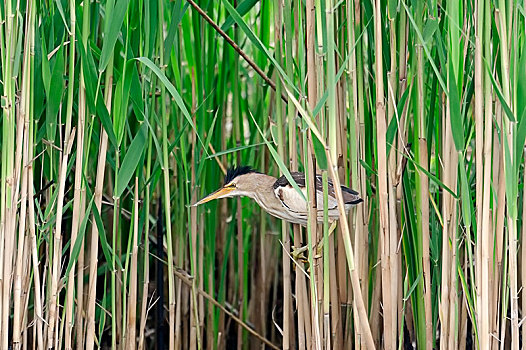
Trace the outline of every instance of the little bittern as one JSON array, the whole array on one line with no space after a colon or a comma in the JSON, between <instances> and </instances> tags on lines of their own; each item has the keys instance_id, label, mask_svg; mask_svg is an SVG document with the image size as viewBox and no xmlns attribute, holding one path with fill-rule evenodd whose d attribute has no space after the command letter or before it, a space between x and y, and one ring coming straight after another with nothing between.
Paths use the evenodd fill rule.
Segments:
<instances>
[{"instance_id":1,"label":"little bittern","mask_svg":"<svg viewBox=\"0 0 526 350\"><path fill-rule=\"evenodd\" d=\"M253 199L268 213L278 218L294 223L306 226L308 214L307 203L290 183L284 175L279 178L260 173L249 167L243 166L229 169L225 177L224 186L194 204L196 206L218 198L229 198L239 196L246 196ZM328 215L331 222L339 219L338 206L332 180L328 180ZM342 193L346 211L363 201L358 193L347 187L341 186ZM318 221L323 222L323 200L322 177L317 174L316 179ZM291 172L292 177L307 199L305 179L305 174L298 172Z\"/></svg>"}]
</instances>

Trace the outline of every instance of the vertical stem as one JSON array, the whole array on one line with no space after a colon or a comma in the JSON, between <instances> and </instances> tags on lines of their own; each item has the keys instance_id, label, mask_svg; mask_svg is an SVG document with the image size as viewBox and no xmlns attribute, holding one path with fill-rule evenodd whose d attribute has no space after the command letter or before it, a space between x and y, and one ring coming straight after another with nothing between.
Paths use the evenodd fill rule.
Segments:
<instances>
[{"instance_id":1,"label":"vertical stem","mask_svg":"<svg viewBox=\"0 0 526 350\"><path fill-rule=\"evenodd\" d=\"M175 350L175 298L174 277L173 270L174 266L173 251L173 242L171 216L170 173L168 157L168 130L169 116L166 111L166 94L164 84L160 84L161 95L160 99L162 132L162 155L163 189L163 199L165 219L166 233L168 284L168 304L169 320L168 324L169 332L169 350ZM158 44L160 59L159 66L164 68L164 45L163 24L164 14L163 1L159 0L158 5L158 16L159 20L158 35Z\"/></svg>"},{"instance_id":2,"label":"vertical stem","mask_svg":"<svg viewBox=\"0 0 526 350\"><path fill-rule=\"evenodd\" d=\"M89 278L88 293L88 300L86 341L86 350L92 350L94 346L95 336L95 311L96 297L97 275L98 251L99 240L97 235L99 235L97 225L93 225L91 233L90 252ZM96 184L95 183L94 200L95 208L100 214L102 203L102 193L104 182L104 177L106 162L106 157L108 145L108 136L101 124L101 133L99 153L97 165ZM112 55L106 69L105 86L105 94L104 96L106 108L110 111L111 110L113 79L113 57Z\"/></svg>"},{"instance_id":3,"label":"vertical stem","mask_svg":"<svg viewBox=\"0 0 526 350\"><path fill-rule=\"evenodd\" d=\"M379 240L381 248L382 292L384 328L384 343L386 349L394 349L396 345L395 329L393 329L393 313L392 308L397 306L392 305L391 294L391 287L392 289L389 256L389 246L390 242L387 173L386 136L387 127L386 122L384 95L384 75L382 57L382 41L380 0L375 1L374 16L375 32L374 30L375 48L377 55L375 60L376 92L376 115L378 166L378 197L380 221L379 230Z\"/></svg>"},{"instance_id":4,"label":"vertical stem","mask_svg":"<svg viewBox=\"0 0 526 350\"><path fill-rule=\"evenodd\" d=\"M312 135L310 129L306 131L306 174L307 192L309 201L308 212L307 241L309 248L309 262L312 267L312 242L316 240L317 234L317 205L315 181L316 181L316 166L314 162L314 155L312 143ZM307 97L309 106L312 111L315 107L317 102L317 79L316 64L315 11L314 0L306 0L306 34L307 74L307 82L308 86ZM311 301L310 303L311 311L311 324L313 332L313 342L317 348L321 348L321 342L319 325L318 320L317 288L314 276L314 268L311 268L309 281Z\"/></svg>"},{"instance_id":5,"label":"vertical stem","mask_svg":"<svg viewBox=\"0 0 526 350\"><path fill-rule=\"evenodd\" d=\"M282 256L283 282L283 338L282 349L287 350L290 348L290 341L291 337L290 333L291 325L290 326L291 293L290 260L287 253L283 252ZM278 135L278 153L281 159L285 159L285 151L283 123L283 108L281 98L281 83L277 80L276 87L276 115ZM274 10L275 18L274 27L275 43L276 47L275 51L276 61L281 65L282 59L282 0L274 0ZM288 252L290 251L290 240L288 230L288 224L282 220L281 226L283 249Z\"/></svg>"},{"instance_id":6,"label":"vertical stem","mask_svg":"<svg viewBox=\"0 0 526 350\"><path fill-rule=\"evenodd\" d=\"M137 272L138 274L137 265L138 243L139 227L138 186L139 188L138 177L135 177L134 196L133 202L134 204L133 227L133 233L132 254L130 266L130 279L128 309L128 317L125 349L135 349L136 341L136 301L138 297L137 294Z\"/></svg>"}]
</instances>

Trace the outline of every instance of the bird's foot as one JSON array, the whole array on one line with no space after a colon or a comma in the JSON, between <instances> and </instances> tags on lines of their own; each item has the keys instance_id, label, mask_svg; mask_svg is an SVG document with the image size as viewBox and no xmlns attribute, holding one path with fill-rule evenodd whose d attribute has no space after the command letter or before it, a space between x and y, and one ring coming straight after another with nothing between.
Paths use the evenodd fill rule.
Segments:
<instances>
[{"instance_id":1,"label":"bird's foot","mask_svg":"<svg viewBox=\"0 0 526 350\"><path fill-rule=\"evenodd\" d=\"M296 260L306 261L307 259L304 254L308 249L308 247L306 244L305 246L299 247L292 247L291 255L295 261Z\"/></svg>"},{"instance_id":2,"label":"bird's foot","mask_svg":"<svg viewBox=\"0 0 526 350\"><path fill-rule=\"evenodd\" d=\"M296 260L300 260L305 262L308 260L304 253L308 251L308 245L304 245L306 246L298 247L293 247L291 252L291 256ZM321 258L323 250L323 240L321 240L313 247L314 253L314 258ZM337 223L338 222L334 221L329 228L328 233L329 238L336 228Z\"/></svg>"}]
</instances>

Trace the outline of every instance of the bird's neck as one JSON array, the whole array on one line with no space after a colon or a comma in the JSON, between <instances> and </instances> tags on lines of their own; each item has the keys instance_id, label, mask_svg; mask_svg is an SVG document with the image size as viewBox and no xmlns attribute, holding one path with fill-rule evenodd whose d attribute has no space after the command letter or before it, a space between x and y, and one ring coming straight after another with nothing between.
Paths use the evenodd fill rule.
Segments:
<instances>
[{"instance_id":1,"label":"bird's neck","mask_svg":"<svg viewBox=\"0 0 526 350\"><path fill-rule=\"evenodd\" d=\"M264 174L260 174L257 179L256 186L256 190L252 192L249 196L261 205L261 202L265 199L260 196L263 194L273 194L273 190L274 192L273 186L277 179L272 176Z\"/></svg>"}]
</instances>

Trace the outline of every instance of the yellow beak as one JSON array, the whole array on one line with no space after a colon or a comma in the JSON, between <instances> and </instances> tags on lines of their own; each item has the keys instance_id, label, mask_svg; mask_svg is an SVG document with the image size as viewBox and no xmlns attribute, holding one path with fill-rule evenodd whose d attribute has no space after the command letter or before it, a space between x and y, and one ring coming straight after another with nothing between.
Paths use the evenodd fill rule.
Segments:
<instances>
[{"instance_id":1,"label":"yellow beak","mask_svg":"<svg viewBox=\"0 0 526 350\"><path fill-rule=\"evenodd\" d=\"M226 196L232 191L234 190L234 187L223 187L210 194L194 204L191 206L197 206L203 204L212 200L222 198Z\"/></svg>"}]
</instances>

